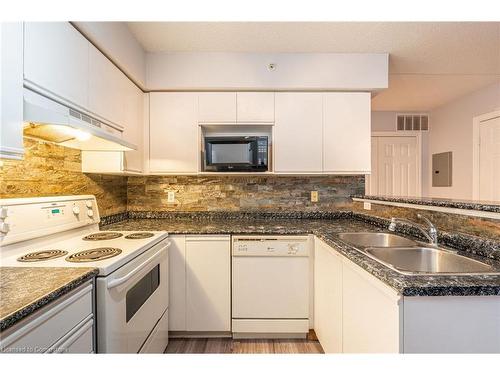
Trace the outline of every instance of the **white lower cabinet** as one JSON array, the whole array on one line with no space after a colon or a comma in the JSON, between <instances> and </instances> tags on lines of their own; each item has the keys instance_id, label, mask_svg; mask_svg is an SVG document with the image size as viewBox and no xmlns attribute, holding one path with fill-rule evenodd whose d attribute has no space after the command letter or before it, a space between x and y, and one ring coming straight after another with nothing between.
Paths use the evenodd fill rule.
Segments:
<instances>
[{"instance_id":1,"label":"white lower cabinet","mask_svg":"<svg viewBox=\"0 0 500 375\"><path fill-rule=\"evenodd\" d=\"M169 325L169 331L186 331L186 255L185 236L183 235L168 236L171 243L169 250Z\"/></svg>"},{"instance_id":2,"label":"white lower cabinet","mask_svg":"<svg viewBox=\"0 0 500 375\"><path fill-rule=\"evenodd\" d=\"M396 353L400 352L399 343L399 304L400 298L397 293L342 256L330 246L321 240L315 237L314 286L314 329L325 353Z\"/></svg>"},{"instance_id":3,"label":"white lower cabinet","mask_svg":"<svg viewBox=\"0 0 500 375\"><path fill-rule=\"evenodd\" d=\"M63 296L36 312L27 317L12 327L1 333L0 338L0 352L9 353L90 353L94 352L93 328L94 324L92 282L89 281L71 292Z\"/></svg>"},{"instance_id":4,"label":"white lower cabinet","mask_svg":"<svg viewBox=\"0 0 500 375\"><path fill-rule=\"evenodd\" d=\"M342 257L321 240L315 238L314 275L314 326L315 332L322 346L325 353L342 353Z\"/></svg>"},{"instance_id":5,"label":"white lower cabinet","mask_svg":"<svg viewBox=\"0 0 500 375\"><path fill-rule=\"evenodd\" d=\"M314 288L314 328L325 353L500 353L500 296L403 296L369 273L340 254L332 247L315 237Z\"/></svg>"},{"instance_id":6,"label":"white lower cabinet","mask_svg":"<svg viewBox=\"0 0 500 375\"><path fill-rule=\"evenodd\" d=\"M342 269L343 273L342 282L342 331L343 353L396 353L400 352L400 306L401 297L392 289L347 259L343 259Z\"/></svg>"},{"instance_id":7,"label":"white lower cabinet","mask_svg":"<svg viewBox=\"0 0 500 375\"><path fill-rule=\"evenodd\" d=\"M314 321L315 332L323 348L326 353L397 353L402 351L400 337L400 316L402 305L402 299L398 293L367 272L344 257L333 248L321 240L315 237L315 244Z\"/></svg>"},{"instance_id":8,"label":"white lower cabinet","mask_svg":"<svg viewBox=\"0 0 500 375\"><path fill-rule=\"evenodd\" d=\"M189 236L179 235L170 237L172 244L170 250L170 271L169 330L176 332L201 332L214 333L231 332L231 275L230 262L231 258L230 243L230 236L213 236L209 235L197 236Z\"/></svg>"},{"instance_id":9,"label":"white lower cabinet","mask_svg":"<svg viewBox=\"0 0 500 375\"><path fill-rule=\"evenodd\" d=\"M230 286L231 280L231 263L230 236L186 236L186 327L188 331L199 331L228 332L231 328L231 290Z\"/></svg>"}]
</instances>

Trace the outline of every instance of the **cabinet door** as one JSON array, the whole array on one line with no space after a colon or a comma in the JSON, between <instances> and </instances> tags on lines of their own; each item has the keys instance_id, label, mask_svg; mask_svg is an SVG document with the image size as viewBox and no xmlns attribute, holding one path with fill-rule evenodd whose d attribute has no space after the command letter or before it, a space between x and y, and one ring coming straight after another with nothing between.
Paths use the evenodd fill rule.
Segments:
<instances>
[{"instance_id":1,"label":"cabinet door","mask_svg":"<svg viewBox=\"0 0 500 375\"><path fill-rule=\"evenodd\" d=\"M144 164L143 157L144 152L143 145L144 121L144 94L134 83L129 80L127 80L125 95L126 104L124 108L126 119L124 124L123 139L137 145L137 150L124 152L124 167L126 171L135 172L139 173L143 171Z\"/></svg>"},{"instance_id":2,"label":"cabinet door","mask_svg":"<svg viewBox=\"0 0 500 375\"><path fill-rule=\"evenodd\" d=\"M237 122L249 123L268 122L274 122L274 93L260 92L239 92L237 95Z\"/></svg>"},{"instance_id":3,"label":"cabinet door","mask_svg":"<svg viewBox=\"0 0 500 375\"><path fill-rule=\"evenodd\" d=\"M199 149L199 131L197 121L197 107L198 95L194 93L150 93L150 168L150 172L169 172L194 173L198 171Z\"/></svg>"},{"instance_id":4,"label":"cabinet door","mask_svg":"<svg viewBox=\"0 0 500 375\"><path fill-rule=\"evenodd\" d=\"M1 55L0 74L1 79L0 92L0 158L21 159L24 153L23 144L23 51L23 26L21 22L2 22L0 25L0 51Z\"/></svg>"},{"instance_id":5,"label":"cabinet door","mask_svg":"<svg viewBox=\"0 0 500 375\"><path fill-rule=\"evenodd\" d=\"M225 332L230 331L231 309L230 296L231 292L230 277L230 236L186 236L186 325L188 331L204 331Z\"/></svg>"},{"instance_id":6,"label":"cabinet door","mask_svg":"<svg viewBox=\"0 0 500 375\"><path fill-rule=\"evenodd\" d=\"M274 150L274 163L276 172L322 172L322 93L275 93L275 120L273 146Z\"/></svg>"},{"instance_id":7,"label":"cabinet door","mask_svg":"<svg viewBox=\"0 0 500 375\"><path fill-rule=\"evenodd\" d=\"M397 293L356 265L347 260L343 260L343 325L342 329L343 335L343 353L400 353L400 318L400 308L399 304L400 298Z\"/></svg>"},{"instance_id":8,"label":"cabinet door","mask_svg":"<svg viewBox=\"0 0 500 375\"><path fill-rule=\"evenodd\" d=\"M325 172L346 173L363 173L370 172L371 166L370 158L371 154L370 147L371 134L370 115L370 93L326 93L324 96L324 102L323 109L324 113L323 128L323 159Z\"/></svg>"},{"instance_id":9,"label":"cabinet door","mask_svg":"<svg viewBox=\"0 0 500 375\"><path fill-rule=\"evenodd\" d=\"M218 123L229 122L236 123L236 92L213 92L211 93L199 93L199 114L198 118L199 122L208 123Z\"/></svg>"},{"instance_id":10,"label":"cabinet door","mask_svg":"<svg viewBox=\"0 0 500 375\"><path fill-rule=\"evenodd\" d=\"M314 328L317 336L326 354L327 353L342 353L342 260L340 255L335 253L330 247L321 240L315 239L314 282Z\"/></svg>"},{"instance_id":11,"label":"cabinet door","mask_svg":"<svg viewBox=\"0 0 500 375\"><path fill-rule=\"evenodd\" d=\"M90 46L89 53L89 109L96 115L123 127L126 120L126 106L132 105L126 101L126 95L128 83L128 78L109 60L98 50L94 46Z\"/></svg>"},{"instance_id":12,"label":"cabinet door","mask_svg":"<svg viewBox=\"0 0 500 375\"><path fill-rule=\"evenodd\" d=\"M88 108L89 54L90 43L68 22L26 22L25 26L24 49L24 79L39 88L47 91L66 101L83 108Z\"/></svg>"},{"instance_id":13,"label":"cabinet door","mask_svg":"<svg viewBox=\"0 0 500 375\"><path fill-rule=\"evenodd\" d=\"M169 330L174 331L186 331L186 259L185 236L170 236L169 239L171 243L169 250Z\"/></svg>"}]
</instances>

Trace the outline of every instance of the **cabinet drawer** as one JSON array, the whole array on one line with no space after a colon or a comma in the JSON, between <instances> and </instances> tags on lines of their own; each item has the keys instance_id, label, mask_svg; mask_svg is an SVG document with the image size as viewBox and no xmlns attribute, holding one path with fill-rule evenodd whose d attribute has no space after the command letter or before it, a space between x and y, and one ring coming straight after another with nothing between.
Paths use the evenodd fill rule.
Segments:
<instances>
[{"instance_id":1,"label":"cabinet drawer","mask_svg":"<svg viewBox=\"0 0 500 375\"><path fill-rule=\"evenodd\" d=\"M69 333L56 343L47 351L50 353L64 353L73 354L80 353L84 354L93 352L93 331L94 323L93 316L90 315Z\"/></svg>"},{"instance_id":2,"label":"cabinet drawer","mask_svg":"<svg viewBox=\"0 0 500 375\"><path fill-rule=\"evenodd\" d=\"M15 353L21 352L30 353L39 353L47 351L55 343L91 314L92 316L92 285L90 282L81 286L74 291L53 302L38 312L29 317L24 321L12 327L0 341L0 351Z\"/></svg>"}]
</instances>

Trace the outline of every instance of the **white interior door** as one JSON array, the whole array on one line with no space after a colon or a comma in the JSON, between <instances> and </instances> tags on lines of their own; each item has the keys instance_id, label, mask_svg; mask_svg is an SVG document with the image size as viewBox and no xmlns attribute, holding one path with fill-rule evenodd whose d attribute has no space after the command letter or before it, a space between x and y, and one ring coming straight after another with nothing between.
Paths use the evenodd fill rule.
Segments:
<instances>
[{"instance_id":1,"label":"white interior door","mask_svg":"<svg viewBox=\"0 0 500 375\"><path fill-rule=\"evenodd\" d=\"M500 116L483 122L480 125L480 143L479 160L480 164L479 189L479 199L483 200L500 201Z\"/></svg>"},{"instance_id":2,"label":"white interior door","mask_svg":"<svg viewBox=\"0 0 500 375\"><path fill-rule=\"evenodd\" d=\"M417 137L399 136L378 136L372 138L372 142L375 146L372 150L372 173L370 177L369 190L369 194L376 195L401 196L420 196L420 185L419 166L418 159L420 154L417 145Z\"/></svg>"}]
</instances>

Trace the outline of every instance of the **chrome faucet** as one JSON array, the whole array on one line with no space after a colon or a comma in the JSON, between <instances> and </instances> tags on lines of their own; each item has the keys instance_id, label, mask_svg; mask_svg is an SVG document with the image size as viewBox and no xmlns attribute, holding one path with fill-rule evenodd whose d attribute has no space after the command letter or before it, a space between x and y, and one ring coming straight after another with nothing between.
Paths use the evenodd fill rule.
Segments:
<instances>
[{"instance_id":1,"label":"chrome faucet","mask_svg":"<svg viewBox=\"0 0 500 375\"><path fill-rule=\"evenodd\" d=\"M415 227L428 239L430 244L434 246L438 246L438 233L437 229L433 223L427 218L421 214L417 214L417 218L424 220L429 226L428 230L425 229L420 225L409 220L400 218L394 218L396 217L391 218L391 221L388 229L391 231L396 231L396 224L399 222L407 223Z\"/></svg>"}]
</instances>

